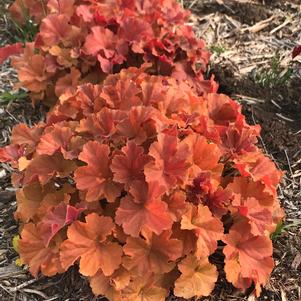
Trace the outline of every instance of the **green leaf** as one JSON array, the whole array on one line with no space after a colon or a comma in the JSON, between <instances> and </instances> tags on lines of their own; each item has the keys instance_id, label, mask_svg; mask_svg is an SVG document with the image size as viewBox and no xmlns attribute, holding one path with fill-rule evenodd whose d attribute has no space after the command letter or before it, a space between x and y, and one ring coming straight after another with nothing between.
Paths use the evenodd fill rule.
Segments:
<instances>
[{"instance_id":1,"label":"green leaf","mask_svg":"<svg viewBox=\"0 0 301 301\"><path fill-rule=\"evenodd\" d=\"M0 94L0 103L4 103L18 100L22 99L26 99L28 97L28 93L26 91L20 90L16 92L10 92L6 91Z\"/></svg>"}]
</instances>

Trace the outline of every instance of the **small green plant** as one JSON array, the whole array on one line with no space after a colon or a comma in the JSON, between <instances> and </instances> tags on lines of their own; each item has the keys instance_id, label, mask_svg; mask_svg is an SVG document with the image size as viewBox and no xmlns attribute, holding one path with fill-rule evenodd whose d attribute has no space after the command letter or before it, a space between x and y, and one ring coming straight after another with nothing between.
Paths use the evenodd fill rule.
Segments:
<instances>
[{"instance_id":1,"label":"small green plant","mask_svg":"<svg viewBox=\"0 0 301 301\"><path fill-rule=\"evenodd\" d=\"M6 11L3 13L11 16L10 21L10 26L6 30L7 35L11 38L11 42L20 42L25 44L27 42L33 42L37 33L38 33L39 27L37 23L34 19L29 13L28 9L22 1L19 4L18 9L12 7L15 5L13 5ZM20 19L14 19L13 14L17 14L16 13L20 14ZM10 9L13 8L14 13Z\"/></svg>"},{"instance_id":2,"label":"small green plant","mask_svg":"<svg viewBox=\"0 0 301 301\"><path fill-rule=\"evenodd\" d=\"M31 19L28 17L24 25L21 25L16 22L13 21L13 32L11 33L9 33L14 41L17 42L24 42L22 43L30 42L34 41L36 35L39 29L38 30L38 25Z\"/></svg>"},{"instance_id":3,"label":"small green plant","mask_svg":"<svg viewBox=\"0 0 301 301\"><path fill-rule=\"evenodd\" d=\"M301 219L294 219L288 224L284 224L282 221L278 223L276 228L275 232L270 235L271 239L274 241L279 237L285 232L289 229L301 225Z\"/></svg>"},{"instance_id":4,"label":"small green plant","mask_svg":"<svg viewBox=\"0 0 301 301\"><path fill-rule=\"evenodd\" d=\"M261 68L256 71L253 75L253 78L254 82L262 86L262 87L271 88L277 86L286 84L290 79L292 75L292 69L290 68L284 69L281 65L281 61L280 57L277 53L272 59L268 67Z\"/></svg>"},{"instance_id":5,"label":"small green plant","mask_svg":"<svg viewBox=\"0 0 301 301\"><path fill-rule=\"evenodd\" d=\"M0 103L4 103L18 100L25 99L28 97L28 93L26 91L22 90L17 90L19 91L6 91L1 93L0 96Z\"/></svg>"},{"instance_id":6,"label":"small green plant","mask_svg":"<svg viewBox=\"0 0 301 301\"><path fill-rule=\"evenodd\" d=\"M278 223L274 233L273 232L270 236L273 242L274 241L284 232L284 225L282 221Z\"/></svg>"},{"instance_id":7,"label":"small green plant","mask_svg":"<svg viewBox=\"0 0 301 301\"><path fill-rule=\"evenodd\" d=\"M210 50L212 53L216 53L219 56L226 51L225 47L223 45L219 44L214 44L216 45L212 45L210 48Z\"/></svg>"}]
</instances>

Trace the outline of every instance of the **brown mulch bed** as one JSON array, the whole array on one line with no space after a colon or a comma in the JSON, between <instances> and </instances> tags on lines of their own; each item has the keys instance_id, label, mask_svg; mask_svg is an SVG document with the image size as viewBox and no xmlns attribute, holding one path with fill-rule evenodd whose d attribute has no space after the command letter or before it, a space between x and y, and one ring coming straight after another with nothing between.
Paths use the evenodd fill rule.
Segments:
<instances>
[{"instance_id":1,"label":"brown mulch bed","mask_svg":"<svg viewBox=\"0 0 301 301\"><path fill-rule=\"evenodd\" d=\"M279 188L279 197L286 211L285 230L274 242L274 257L276 265L270 280L258 301L301 301L301 229L297 226L290 226L301 220L301 63L297 60L291 61L291 51L294 45L301 42L301 6L298 0L293 1L271 0L262 1L240 0L184 0L183 5L193 11L191 22L199 36L205 39L214 53L208 76L213 73L220 84L220 92L228 94L241 103L250 124L259 123L262 127L260 145L265 151L285 172L282 184ZM14 266L17 255L12 247L12 238L18 231L18 226L12 217L16 206L13 189L9 181L11 169L3 163L0 167L0 301L17 300L31 301L42 300L72 300L76 301L103 300L94 298L85 279L80 276L74 267L63 275L50 278L42 277L33 280L27 271ZM7 145L12 126L22 121L31 124L43 119L45 110L41 107L33 109L30 103L25 100L21 100L0 105L0 146ZM255 300L248 290L244 295L227 283L222 272L220 278L212 295L201 300L214 301L250 301ZM290 70L293 74L287 82L271 83L267 87L256 81L256 75L270 69L271 60L279 56L279 76ZM5 63L0 69L0 92L9 91L16 78L15 72ZM7 31L11 28L3 12L6 1L2 0L0 4L0 46L12 39ZM213 262L220 262L220 254L211 257ZM170 296L167 300L172 301L181 300Z\"/></svg>"}]
</instances>

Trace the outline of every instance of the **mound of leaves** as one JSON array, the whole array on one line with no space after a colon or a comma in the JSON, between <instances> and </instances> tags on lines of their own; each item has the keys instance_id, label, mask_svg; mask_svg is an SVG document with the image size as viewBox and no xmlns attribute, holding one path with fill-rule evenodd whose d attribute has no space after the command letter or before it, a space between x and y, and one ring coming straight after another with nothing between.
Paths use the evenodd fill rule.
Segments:
<instances>
[{"instance_id":1,"label":"mound of leaves","mask_svg":"<svg viewBox=\"0 0 301 301\"><path fill-rule=\"evenodd\" d=\"M191 27L187 25L189 14L174 0L113 0L95 1L65 0L16 0L10 8L11 15L20 27L30 18L39 25L39 31L33 42L26 42L23 50L20 43L8 46L0 51L0 59L4 60L10 54L22 53L12 59L12 64L18 73L19 82L17 86L28 89L33 102L42 100L49 105L54 104L59 96L65 91L70 91L74 92L79 84L90 83L99 84L109 74L118 72L122 69L132 66L140 67L144 63L150 63L148 73L155 75L164 75L171 76L181 81L187 81L200 94L206 93L218 87L213 79L205 80L203 74L206 70L210 54L205 48L204 41L196 38Z\"/></svg>"},{"instance_id":2,"label":"mound of leaves","mask_svg":"<svg viewBox=\"0 0 301 301\"><path fill-rule=\"evenodd\" d=\"M104 295L110 300L144 300L163 301L171 290L177 296L186 298L208 296L214 288L218 276L217 269L208 259L218 248L224 250L224 268L228 281L238 288L245 290L254 284L258 296L274 266L270 236L283 214L278 204L276 189L281 176L274 163L261 152L256 145L260 127L247 124L238 104L225 95L212 93L200 97L192 91L190 85L170 77L148 75L145 70L132 67L117 74L108 76L101 85L85 84L60 96L59 101L48 114L46 122L37 124L30 128L23 123L13 128L11 144L0 150L1 162L9 162L14 169L12 181L17 190L17 210L14 217L20 222L20 238L18 246L21 262L27 265L33 276L37 277L39 273L49 276L64 272L73 265L79 265L79 272L88 278L94 295Z\"/></svg>"}]
</instances>

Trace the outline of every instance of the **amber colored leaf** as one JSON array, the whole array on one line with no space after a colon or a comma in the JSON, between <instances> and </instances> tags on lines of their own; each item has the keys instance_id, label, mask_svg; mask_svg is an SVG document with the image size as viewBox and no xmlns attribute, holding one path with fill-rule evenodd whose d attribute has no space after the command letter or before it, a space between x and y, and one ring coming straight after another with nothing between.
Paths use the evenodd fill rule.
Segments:
<instances>
[{"instance_id":1,"label":"amber colored leaf","mask_svg":"<svg viewBox=\"0 0 301 301\"><path fill-rule=\"evenodd\" d=\"M238 258L232 258L234 259L230 259L225 262L224 271L225 271L227 280L231 283L236 287L244 290L250 287L252 283L252 279L250 278L244 278L242 275L241 270L241 266L238 260Z\"/></svg>"},{"instance_id":2,"label":"amber colored leaf","mask_svg":"<svg viewBox=\"0 0 301 301\"><path fill-rule=\"evenodd\" d=\"M231 183L226 187L233 192L233 200L232 202L234 206L242 205L247 199L252 198L256 198L259 202L261 206L266 207L271 207L274 202L274 196L270 192L266 190L266 185L265 185L259 181L256 182L249 177L235 177L232 183Z\"/></svg>"},{"instance_id":3,"label":"amber colored leaf","mask_svg":"<svg viewBox=\"0 0 301 301\"><path fill-rule=\"evenodd\" d=\"M171 231L164 231L159 235L148 233L144 233L146 239L139 238L128 237L125 245L123 248L125 254L129 256L129 258L125 258L123 264L128 270L133 270L138 272L138 274L142 276L146 274L150 271L160 274L169 272L174 266L173 262L177 260L182 255L183 247L182 242L177 239L170 239Z\"/></svg>"},{"instance_id":4,"label":"amber colored leaf","mask_svg":"<svg viewBox=\"0 0 301 301\"><path fill-rule=\"evenodd\" d=\"M25 124L22 123L15 126L12 131L12 136L11 140L13 144L24 145L32 147L36 145L39 141L41 135L43 131L43 126L38 125L34 127L30 128Z\"/></svg>"},{"instance_id":5,"label":"amber colored leaf","mask_svg":"<svg viewBox=\"0 0 301 301\"><path fill-rule=\"evenodd\" d=\"M177 265L179 269L182 274L175 282L174 294L179 297L188 298L205 296L209 296L213 289L218 275L216 267L208 262L208 258L206 257L198 259L197 256L189 255Z\"/></svg>"},{"instance_id":6,"label":"amber colored leaf","mask_svg":"<svg viewBox=\"0 0 301 301\"><path fill-rule=\"evenodd\" d=\"M128 117L121 121L117 126L117 128L120 134L130 139L132 139L139 145L143 143L148 137L152 137L156 134L155 121L156 117L155 116L155 112L154 108L150 107L140 106L136 106L129 109Z\"/></svg>"},{"instance_id":7,"label":"amber colored leaf","mask_svg":"<svg viewBox=\"0 0 301 301\"><path fill-rule=\"evenodd\" d=\"M182 241L183 245L183 255L187 255L195 251L197 240L197 238L194 232L190 230L183 230L182 231L180 222L178 222L173 224L172 233L172 237Z\"/></svg>"},{"instance_id":8,"label":"amber colored leaf","mask_svg":"<svg viewBox=\"0 0 301 301\"><path fill-rule=\"evenodd\" d=\"M117 182L125 184L126 187L129 187L133 181L138 180L144 180L144 174L143 172L145 164L146 164L150 161L150 157L144 153L144 149L136 144L134 141L129 141L126 146L123 147L121 154L116 154L113 158L111 166L111 169L114 174L114 178L113 179Z\"/></svg>"},{"instance_id":9,"label":"amber colored leaf","mask_svg":"<svg viewBox=\"0 0 301 301\"><path fill-rule=\"evenodd\" d=\"M39 226L29 223L30 224L25 224L21 232L21 238L18 243L18 249L22 262L29 265L29 269L31 273L34 277L37 277L40 270L45 276L52 276L58 273L62 273L64 271L60 263L59 256L59 247L56 243L48 247L45 245L42 234L40 230Z\"/></svg>"},{"instance_id":10,"label":"amber colored leaf","mask_svg":"<svg viewBox=\"0 0 301 301\"><path fill-rule=\"evenodd\" d=\"M145 174L147 182L158 181L168 189L173 188L176 184L181 185L186 183L188 176L188 171L191 164L190 162L191 160L188 143L183 142L179 142L176 133L168 134L161 133L157 136L158 141L153 143L150 147L149 151L149 155L153 157L154 161L149 163L145 167Z\"/></svg>"},{"instance_id":11,"label":"amber colored leaf","mask_svg":"<svg viewBox=\"0 0 301 301\"><path fill-rule=\"evenodd\" d=\"M54 191L54 186L50 184L42 186L39 182L34 182L17 190L16 194L17 204L17 209L15 213L15 218L25 223L28 222L35 217L36 213L37 214L43 200L46 195Z\"/></svg>"},{"instance_id":12,"label":"amber colored leaf","mask_svg":"<svg viewBox=\"0 0 301 301\"><path fill-rule=\"evenodd\" d=\"M68 127L58 126L53 126L55 127L51 127L47 128L47 132L46 132L41 136L39 144L37 146L37 153L40 155L53 155L56 151L60 151L64 154L73 134L72 130Z\"/></svg>"},{"instance_id":13,"label":"amber colored leaf","mask_svg":"<svg viewBox=\"0 0 301 301\"><path fill-rule=\"evenodd\" d=\"M125 113L121 111L108 109L109 108L103 107L98 113L94 114L89 114L86 119L81 120L79 129L78 130L85 133L90 133L96 138L101 138L104 142L113 137L112 136L116 133L117 129L117 124L121 121L126 117Z\"/></svg>"},{"instance_id":14,"label":"amber colored leaf","mask_svg":"<svg viewBox=\"0 0 301 301\"><path fill-rule=\"evenodd\" d=\"M96 26L91 28L92 33L87 36L86 41L83 48L86 53L91 55L95 55L100 51L102 50L107 58L111 58L114 54L115 52L114 47L115 49L115 36L113 32L106 28Z\"/></svg>"},{"instance_id":15,"label":"amber colored leaf","mask_svg":"<svg viewBox=\"0 0 301 301\"><path fill-rule=\"evenodd\" d=\"M87 163L87 166L80 167L75 171L74 176L75 181L78 189L86 191L86 200L90 202L91 201L96 201L102 198L107 198L109 202L113 202L120 193L121 189L119 185L114 183L112 180L113 175L109 167L110 163L109 155L110 151L109 146L95 141L90 141L84 145L83 150L79 155L79 159Z\"/></svg>"},{"instance_id":16,"label":"amber colored leaf","mask_svg":"<svg viewBox=\"0 0 301 301\"><path fill-rule=\"evenodd\" d=\"M275 163L270 159L260 152L254 152L246 155L241 157L235 161L235 166L244 177L250 176L254 181L261 181L274 191L280 181L282 176L282 172L276 168Z\"/></svg>"},{"instance_id":17,"label":"amber colored leaf","mask_svg":"<svg viewBox=\"0 0 301 301\"><path fill-rule=\"evenodd\" d=\"M254 281L258 291L260 290L260 285L264 285L266 283L274 265L272 257L273 248L271 240L265 236L255 236L251 234L251 228L249 224L244 221L234 224L230 230L229 234L224 235L223 241L227 244L223 251L226 257L225 262L226 263L237 258L237 260L240 266L240 273L243 278L249 278ZM229 276L226 277L230 280L237 279L237 270L232 270L228 269Z\"/></svg>"},{"instance_id":18,"label":"amber colored leaf","mask_svg":"<svg viewBox=\"0 0 301 301\"><path fill-rule=\"evenodd\" d=\"M48 182L49 182L51 178L58 176L59 177L66 177L72 172L73 172L76 167L76 163L70 160L65 160L61 154L56 154L52 156L42 155L36 156L30 163L27 168L25 172L24 183L30 183L38 179L43 186Z\"/></svg>"},{"instance_id":19,"label":"amber colored leaf","mask_svg":"<svg viewBox=\"0 0 301 301\"><path fill-rule=\"evenodd\" d=\"M132 277L131 273L122 266L121 266L110 276L106 276L102 274L104 273L99 272L94 276L90 278L90 284L94 294L99 295L104 295L110 299L116 300L114 298L120 297L119 294L121 290L128 286L130 282ZM113 298L114 294L116 296ZM118 290L118 295L117 293Z\"/></svg>"},{"instance_id":20,"label":"amber colored leaf","mask_svg":"<svg viewBox=\"0 0 301 301\"><path fill-rule=\"evenodd\" d=\"M273 220L272 219L272 208L266 208L261 206L259 202L256 198L248 198L240 204L238 205L237 206L239 214L246 217L249 221L249 223L251 226L251 233L254 235L264 235L265 230L267 230L267 227L272 224Z\"/></svg>"},{"instance_id":21,"label":"amber colored leaf","mask_svg":"<svg viewBox=\"0 0 301 301\"><path fill-rule=\"evenodd\" d=\"M20 57L12 57L12 66L17 69L18 73L19 80L24 88L28 89L34 93L43 93L47 88L50 82L49 79L50 71L48 74L46 65L47 65L45 57L39 54L34 53L34 43L26 43L24 50L24 54Z\"/></svg>"},{"instance_id":22,"label":"amber colored leaf","mask_svg":"<svg viewBox=\"0 0 301 301\"><path fill-rule=\"evenodd\" d=\"M40 26L40 35L44 44L51 47L52 46L61 43L59 42L64 42L70 39L72 35L72 27L69 23L68 16L64 14L50 14L44 18Z\"/></svg>"},{"instance_id":23,"label":"amber colored leaf","mask_svg":"<svg viewBox=\"0 0 301 301\"><path fill-rule=\"evenodd\" d=\"M94 276L100 269L106 276L110 276L119 266L121 262L122 253L122 247L117 243L108 241L107 236L111 234L114 228L114 223L110 217L99 216L93 212L85 217L86 222L74 221L68 228L67 234L68 239L63 242L61 246L60 256L62 265L65 270L75 263L75 261L79 260L80 272L86 276Z\"/></svg>"},{"instance_id":24,"label":"amber colored leaf","mask_svg":"<svg viewBox=\"0 0 301 301\"><path fill-rule=\"evenodd\" d=\"M134 106L141 105L141 101L138 96L141 91L137 86L137 85L134 81L127 78L123 79L124 78L119 78L114 82L108 82L108 84L104 86L102 91L101 96L105 101L108 107L116 109L125 110L130 110Z\"/></svg>"},{"instance_id":25,"label":"amber colored leaf","mask_svg":"<svg viewBox=\"0 0 301 301\"><path fill-rule=\"evenodd\" d=\"M168 209L172 217L173 221L180 221L182 216L187 210L186 195L183 191L178 190L176 191L175 191L169 195L164 196L163 200L168 204Z\"/></svg>"},{"instance_id":26,"label":"amber colored leaf","mask_svg":"<svg viewBox=\"0 0 301 301\"><path fill-rule=\"evenodd\" d=\"M264 236L255 236L251 235L250 230L250 226L243 222L233 226L229 233L224 236L223 240L227 245L224 249L224 254L228 257L232 256L234 253L238 253L241 263L248 265L248 260L255 259L263 259L272 255L272 242L268 237Z\"/></svg>"},{"instance_id":27,"label":"amber colored leaf","mask_svg":"<svg viewBox=\"0 0 301 301\"><path fill-rule=\"evenodd\" d=\"M277 187L280 181L282 176L282 172L278 170L274 162L269 158L262 154L260 154L260 155L256 162L249 171L251 175L252 178L256 181L262 181L269 186Z\"/></svg>"},{"instance_id":28,"label":"amber colored leaf","mask_svg":"<svg viewBox=\"0 0 301 301\"><path fill-rule=\"evenodd\" d=\"M9 7L9 12L12 19L21 25L24 25L26 17L26 13L28 13L28 6L27 8L23 0L15 0Z\"/></svg>"},{"instance_id":29,"label":"amber colored leaf","mask_svg":"<svg viewBox=\"0 0 301 301\"><path fill-rule=\"evenodd\" d=\"M74 11L74 4L75 0L49 0L47 4L47 8L49 9L50 13L54 14L58 13L59 14L63 14L69 17L70 17L73 15Z\"/></svg>"},{"instance_id":30,"label":"amber colored leaf","mask_svg":"<svg viewBox=\"0 0 301 301\"><path fill-rule=\"evenodd\" d=\"M22 53L23 52L23 48L22 43L19 42L11 45L7 45L3 47L0 48L0 64L1 64L7 59L11 56L14 55L18 55Z\"/></svg>"},{"instance_id":31,"label":"amber colored leaf","mask_svg":"<svg viewBox=\"0 0 301 301\"><path fill-rule=\"evenodd\" d=\"M164 191L158 182L152 182L147 185L144 182L136 181L135 185L132 185L130 192L134 197L128 195L121 200L120 205L116 212L116 216L115 220L118 225L122 225L124 232L135 237L139 236L142 229L151 229L154 233L159 234L164 230L170 229L172 225L172 219L170 213L169 214L167 204L161 200L161 196L164 192Z\"/></svg>"},{"instance_id":32,"label":"amber colored leaf","mask_svg":"<svg viewBox=\"0 0 301 301\"><path fill-rule=\"evenodd\" d=\"M39 23L41 20L45 15L43 10L43 6L44 4L40 2L42 1L28 0L15 0L9 8L9 11L12 16L12 18L16 21L21 25L23 25L27 21L29 17L33 18L35 22Z\"/></svg>"},{"instance_id":33,"label":"amber colored leaf","mask_svg":"<svg viewBox=\"0 0 301 301\"><path fill-rule=\"evenodd\" d=\"M79 84L79 83L81 76L81 72L75 68L71 68L71 72L59 78L56 82L55 89L55 93L57 97L59 97L63 94L66 93L70 93L74 92Z\"/></svg>"},{"instance_id":34,"label":"amber colored leaf","mask_svg":"<svg viewBox=\"0 0 301 301\"><path fill-rule=\"evenodd\" d=\"M75 190L70 184L64 183L60 189L56 188L53 192L48 193L44 196L39 208L36 214L36 217L39 221L42 220L49 210L54 207L62 203L69 204L71 197L71 196L75 191ZM28 196L32 194L31 193L28 188L26 192L27 197ZM55 184L50 182L49 185L52 185L49 187L55 187ZM44 185L43 188L45 187Z\"/></svg>"},{"instance_id":35,"label":"amber colored leaf","mask_svg":"<svg viewBox=\"0 0 301 301\"><path fill-rule=\"evenodd\" d=\"M104 296L110 300L115 301L121 301L121 292L118 290L116 288L112 282L114 281L113 275L110 277L105 276L102 272L97 272L95 275L90 278L90 286L94 295L99 296L99 295ZM114 272L118 274L118 270Z\"/></svg>"},{"instance_id":36,"label":"amber colored leaf","mask_svg":"<svg viewBox=\"0 0 301 301\"><path fill-rule=\"evenodd\" d=\"M156 105L160 102L161 102L164 97L164 87L160 78L156 77L151 77L146 80L145 80L140 84L142 92L142 98L143 104L147 106L152 105Z\"/></svg>"},{"instance_id":37,"label":"amber colored leaf","mask_svg":"<svg viewBox=\"0 0 301 301\"><path fill-rule=\"evenodd\" d=\"M190 143L193 154L193 161L196 166L202 171L207 170L211 170L216 167L221 156L221 152L216 144L212 143L208 143L206 138L204 136L198 135L194 134L196 135L189 135L186 140L189 144Z\"/></svg>"},{"instance_id":38,"label":"amber colored leaf","mask_svg":"<svg viewBox=\"0 0 301 301\"><path fill-rule=\"evenodd\" d=\"M152 276L149 277L145 276L143 277L138 277L134 278L132 282L126 288L122 290L122 296L124 301L165 301L168 294L168 290L157 285Z\"/></svg>"},{"instance_id":39,"label":"amber colored leaf","mask_svg":"<svg viewBox=\"0 0 301 301\"><path fill-rule=\"evenodd\" d=\"M197 248L196 253L197 257L208 256L216 250L217 246L217 241L223 237L224 230L222 222L217 218L212 216L212 214L207 206L200 205L196 206L190 205L187 212L183 215L181 223L181 229L188 230L194 230L195 234L197 237Z\"/></svg>"}]
</instances>

